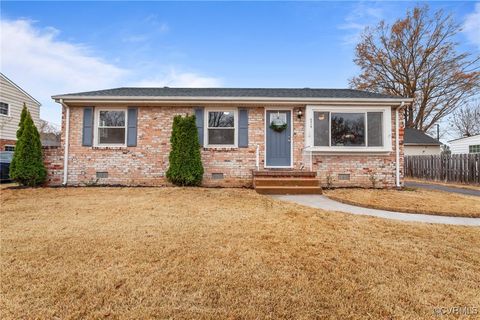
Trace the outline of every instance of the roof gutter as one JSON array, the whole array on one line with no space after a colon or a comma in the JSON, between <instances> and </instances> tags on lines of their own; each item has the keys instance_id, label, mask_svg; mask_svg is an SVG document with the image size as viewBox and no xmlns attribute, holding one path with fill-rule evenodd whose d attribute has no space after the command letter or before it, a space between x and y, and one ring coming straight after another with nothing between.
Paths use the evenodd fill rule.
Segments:
<instances>
[{"instance_id":1,"label":"roof gutter","mask_svg":"<svg viewBox=\"0 0 480 320\"><path fill-rule=\"evenodd\" d=\"M69 132L70 114L70 110L69 106L64 103L63 99L60 99L59 102L63 107L65 107L66 112L65 119L65 137L64 156L63 177L63 185L67 185L68 179L68 167L69 145Z\"/></svg>"},{"instance_id":2,"label":"roof gutter","mask_svg":"<svg viewBox=\"0 0 480 320\"><path fill-rule=\"evenodd\" d=\"M399 136L399 109L403 107L406 104L402 101L399 107L395 109L395 152L396 156L395 167L396 183L396 187L399 188L401 187L400 176L400 152L399 147L400 149Z\"/></svg>"},{"instance_id":3,"label":"roof gutter","mask_svg":"<svg viewBox=\"0 0 480 320\"><path fill-rule=\"evenodd\" d=\"M148 104L151 103L244 103L269 103L292 104L292 103L307 104L338 103L351 103L377 104L401 106L401 104L409 103L414 99L408 98L289 98L267 97L189 97L155 96L76 96L63 95L51 97L57 101L62 99L71 103L80 103L84 102L95 103L120 103L131 102Z\"/></svg>"}]
</instances>

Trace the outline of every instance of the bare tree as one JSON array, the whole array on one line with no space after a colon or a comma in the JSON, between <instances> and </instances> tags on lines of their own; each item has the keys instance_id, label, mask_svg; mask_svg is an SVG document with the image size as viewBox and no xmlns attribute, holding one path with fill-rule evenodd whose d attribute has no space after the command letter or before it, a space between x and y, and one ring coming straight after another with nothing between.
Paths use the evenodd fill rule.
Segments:
<instances>
[{"instance_id":1,"label":"bare tree","mask_svg":"<svg viewBox=\"0 0 480 320\"><path fill-rule=\"evenodd\" d=\"M391 26L382 21L375 29L367 28L362 36L361 42L357 45L355 62L361 69L361 74L350 80L350 85L355 88L379 92L406 97L415 99L413 104L405 108L406 126L426 131L433 127L437 122L450 114L478 91L480 87L480 57L473 57L468 53L458 53L456 49L458 44L452 39L461 29L453 20L450 15L446 15L440 10L430 16L428 6L421 6L407 12L406 17L398 20Z\"/></svg>"},{"instance_id":2,"label":"bare tree","mask_svg":"<svg viewBox=\"0 0 480 320\"><path fill-rule=\"evenodd\" d=\"M58 134L60 133L60 129L55 125L45 120L41 119L40 119L38 131L40 132L38 133L51 133Z\"/></svg>"},{"instance_id":3,"label":"bare tree","mask_svg":"<svg viewBox=\"0 0 480 320\"><path fill-rule=\"evenodd\" d=\"M55 125L47 121L40 119L38 131L39 131L42 144L43 145L51 146L54 145L60 145L61 133L60 129Z\"/></svg>"},{"instance_id":4,"label":"bare tree","mask_svg":"<svg viewBox=\"0 0 480 320\"><path fill-rule=\"evenodd\" d=\"M452 120L451 124L455 133L460 137L467 137L475 135L480 133L480 101L475 101L477 102L472 102L463 107L459 108L453 113Z\"/></svg>"}]
</instances>

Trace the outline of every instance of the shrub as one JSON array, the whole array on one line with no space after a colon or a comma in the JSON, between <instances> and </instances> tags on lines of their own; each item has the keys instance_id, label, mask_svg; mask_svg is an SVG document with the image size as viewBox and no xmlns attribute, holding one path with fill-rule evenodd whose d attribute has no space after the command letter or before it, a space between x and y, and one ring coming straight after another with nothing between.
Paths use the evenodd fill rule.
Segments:
<instances>
[{"instance_id":1,"label":"shrub","mask_svg":"<svg viewBox=\"0 0 480 320\"><path fill-rule=\"evenodd\" d=\"M166 174L168 180L175 185L184 186L197 186L201 184L204 171L201 160L200 147L198 140L198 134L196 126L195 115L185 117L179 116L174 117L170 142L171 142L171 150L169 156L169 167Z\"/></svg>"},{"instance_id":2,"label":"shrub","mask_svg":"<svg viewBox=\"0 0 480 320\"><path fill-rule=\"evenodd\" d=\"M28 112L28 110L26 106L26 103L23 103L23 108L21 113L19 125L19 129L17 130L16 135L17 140L21 138L20 137L23 131L23 124L27 116Z\"/></svg>"},{"instance_id":3,"label":"shrub","mask_svg":"<svg viewBox=\"0 0 480 320\"><path fill-rule=\"evenodd\" d=\"M36 186L44 182L46 177L46 172L43 161L40 137L39 133L27 109L24 104L17 134L17 141L12 161L10 165L10 178L24 186Z\"/></svg>"}]
</instances>

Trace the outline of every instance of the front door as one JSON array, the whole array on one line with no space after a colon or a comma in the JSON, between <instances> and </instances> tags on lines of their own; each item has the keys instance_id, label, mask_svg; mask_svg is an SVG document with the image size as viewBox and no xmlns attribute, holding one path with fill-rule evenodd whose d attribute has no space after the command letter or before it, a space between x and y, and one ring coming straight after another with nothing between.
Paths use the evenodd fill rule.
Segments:
<instances>
[{"instance_id":1,"label":"front door","mask_svg":"<svg viewBox=\"0 0 480 320\"><path fill-rule=\"evenodd\" d=\"M291 167L292 163L291 158L291 110L266 110L266 119L265 123L266 127L266 167Z\"/></svg>"}]
</instances>

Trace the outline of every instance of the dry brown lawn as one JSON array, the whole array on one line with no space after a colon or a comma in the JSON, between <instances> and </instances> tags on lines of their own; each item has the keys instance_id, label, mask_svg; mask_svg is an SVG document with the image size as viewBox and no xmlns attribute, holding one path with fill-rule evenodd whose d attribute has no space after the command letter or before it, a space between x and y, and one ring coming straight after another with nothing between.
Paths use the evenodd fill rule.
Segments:
<instances>
[{"instance_id":1,"label":"dry brown lawn","mask_svg":"<svg viewBox=\"0 0 480 320\"><path fill-rule=\"evenodd\" d=\"M480 306L480 228L406 223L323 211L277 201L249 190L232 189L142 188L70 188L66 189L1 190L1 291L0 308L2 319L131 319L156 318L234 319L291 318L301 319L324 318L384 318L434 318L434 307Z\"/></svg>"},{"instance_id":2,"label":"dry brown lawn","mask_svg":"<svg viewBox=\"0 0 480 320\"><path fill-rule=\"evenodd\" d=\"M429 184L439 185L464 189L479 190L480 190L480 185L476 184L464 184L460 183L444 182L427 180L421 179L405 178L405 181L422 183Z\"/></svg>"},{"instance_id":3,"label":"dry brown lawn","mask_svg":"<svg viewBox=\"0 0 480 320\"><path fill-rule=\"evenodd\" d=\"M421 189L392 190L380 189L356 189L348 188L346 189L325 190L325 195L335 200L355 205L371 208L411 213L417 213L437 215L480 218L480 197L463 195L446 192Z\"/></svg>"}]
</instances>

